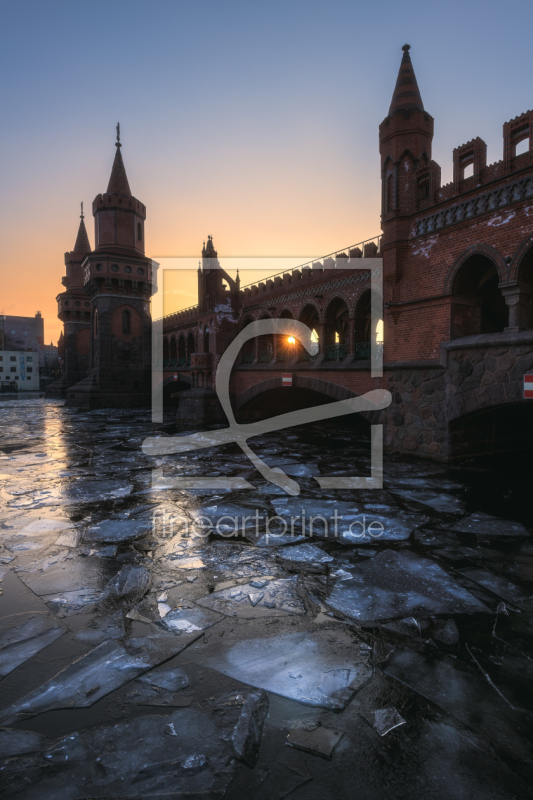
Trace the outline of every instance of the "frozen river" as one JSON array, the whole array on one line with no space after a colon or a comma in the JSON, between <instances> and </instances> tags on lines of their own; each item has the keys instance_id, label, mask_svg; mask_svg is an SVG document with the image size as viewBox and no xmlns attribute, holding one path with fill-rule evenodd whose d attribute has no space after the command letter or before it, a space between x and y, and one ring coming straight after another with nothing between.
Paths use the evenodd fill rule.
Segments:
<instances>
[{"instance_id":1,"label":"frozen river","mask_svg":"<svg viewBox=\"0 0 533 800\"><path fill-rule=\"evenodd\" d=\"M319 425L256 437L253 451L297 481L302 492L294 498L262 478L236 445L154 459L142 453L142 441L157 431L146 411L77 412L52 401L2 399L0 411L0 796L41 800L80 800L122 797L335 800L342 798L530 798L533 773L533 542L528 524L528 492L518 491L506 470L472 464L459 471L426 461L385 458L383 490L320 490L316 475L369 475L369 445L354 428ZM183 478L239 478L244 489L184 488Z\"/></svg>"}]
</instances>

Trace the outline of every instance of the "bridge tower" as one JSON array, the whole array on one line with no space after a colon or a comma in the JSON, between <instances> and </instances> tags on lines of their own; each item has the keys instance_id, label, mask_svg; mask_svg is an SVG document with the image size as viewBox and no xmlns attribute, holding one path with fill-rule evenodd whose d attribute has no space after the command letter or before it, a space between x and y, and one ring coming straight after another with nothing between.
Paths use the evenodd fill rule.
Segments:
<instances>
[{"instance_id":1,"label":"bridge tower","mask_svg":"<svg viewBox=\"0 0 533 800\"><path fill-rule=\"evenodd\" d=\"M93 200L93 213L95 221L95 249L85 257L82 264L84 288L91 298L91 334L90 367L88 376L70 389L67 395L67 405L86 407L113 407L150 405L151 327L150 298L154 290L156 265L145 255L145 231L146 207L131 192L121 152L120 129L117 124L116 151L107 190Z\"/></svg>"},{"instance_id":2,"label":"bridge tower","mask_svg":"<svg viewBox=\"0 0 533 800\"><path fill-rule=\"evenodd\" d=\"M46 394L50 397L65 397L67 389L85 376L89 366L90 336L90 296L85 292L82 264L85 255L91 251L91 247L84 222L83 202L79 227L73 250L65 253L66 275L61 279L65 290L57 295L58 315L64 326L62 337L63 360L61 377L47 387Z\"/></svg>"},{"instance_id":3,"label":"bridge tower","mask_svg":"<svg viewBox=\"0 0 533 800\"><path fill-rule=\"evenodd\" d=\"M440 167L430 160L434 126L434 119L425 111L409 52L410 44L402 47L403 53L398 76L388 114L379 127L379 138L382 178L382 216L385 298L385 302L400 302L401 282L412 216L426 199L434 195L437 184L440 185Z\"/></svg>"}]
</instances>

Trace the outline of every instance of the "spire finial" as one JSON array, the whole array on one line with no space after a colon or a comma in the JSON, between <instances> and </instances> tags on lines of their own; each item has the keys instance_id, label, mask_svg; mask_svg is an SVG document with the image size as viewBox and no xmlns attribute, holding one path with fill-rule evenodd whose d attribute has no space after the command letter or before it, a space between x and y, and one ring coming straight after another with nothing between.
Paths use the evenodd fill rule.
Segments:
<instances>
[{"instance_id":1,"label":"spire finial","mask_svg":"<svg viewBox=\"0 0 533 800\"><path fill-rule=\"evenodd\" d=\"M120 138L120 124L118 121L116 128L117 141L116 142L116 147L121 147Z\"/></svg>"},{"instance_id":2,"label":"spire finial","mask_svg":"<svg viewBox=\"0 0 533 800\"><path fill-rule=\"evenodd\" d=\"M83 201L81 201L81 212L80 217L83 221L84 218L83 207Z\"/></svg>"},{"instance_id":3,"label":"spire finial","mask_svg":"<svg viewBox=\"0 0 533 800\"><path fill-rule=\"evenodd\" d=\"M403 53L398 76L392 100L389 110L389 116L399 111L416 110L424 112L424 108L409 52L411 45L405 44L402 48Z\"/></svg>"}]
</instances>

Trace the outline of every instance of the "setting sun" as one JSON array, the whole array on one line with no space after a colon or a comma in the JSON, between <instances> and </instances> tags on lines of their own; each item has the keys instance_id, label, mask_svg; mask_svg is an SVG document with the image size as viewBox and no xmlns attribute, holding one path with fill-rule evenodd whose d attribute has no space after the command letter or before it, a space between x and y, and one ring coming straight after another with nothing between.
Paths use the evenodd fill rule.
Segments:
<instances>
[{"instance_id":1,"label":"setting sun","mask_svg":"<svg viewBox=\"0 0 533 800\"><path fill-rule=\"evenodd\" d=\"M288 343L290 344L294 344L296 340L295 339L293 336L289 336L288 339Z\"/></svg>"}]
</instances>

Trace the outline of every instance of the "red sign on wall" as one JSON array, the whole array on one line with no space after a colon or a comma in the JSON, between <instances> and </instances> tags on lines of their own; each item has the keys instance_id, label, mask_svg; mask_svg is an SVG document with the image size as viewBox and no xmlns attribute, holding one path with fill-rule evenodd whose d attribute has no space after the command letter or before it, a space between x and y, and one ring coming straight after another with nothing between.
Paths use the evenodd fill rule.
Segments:
<instances>
[{"instance_id":1,"label":"red sign on wall","mask_svg":"<svg viewBox=\"0 0 533 800\"><path fill-rule=\"evenodd\" d=\"M292 374L290 373L283 373L282 376L282 386L285 387L292 387Z\"/></svg>"},{"instance_id":2,"label":"red sign on wall","mask_svg":"<svg viewBox=\"0 0 533 800\"><path fill-rule=\"evenodd\" d=\"M529 399L533 399L533 373L529 373L524 375L524 398Z\"/></svg>"}]
</instances>

